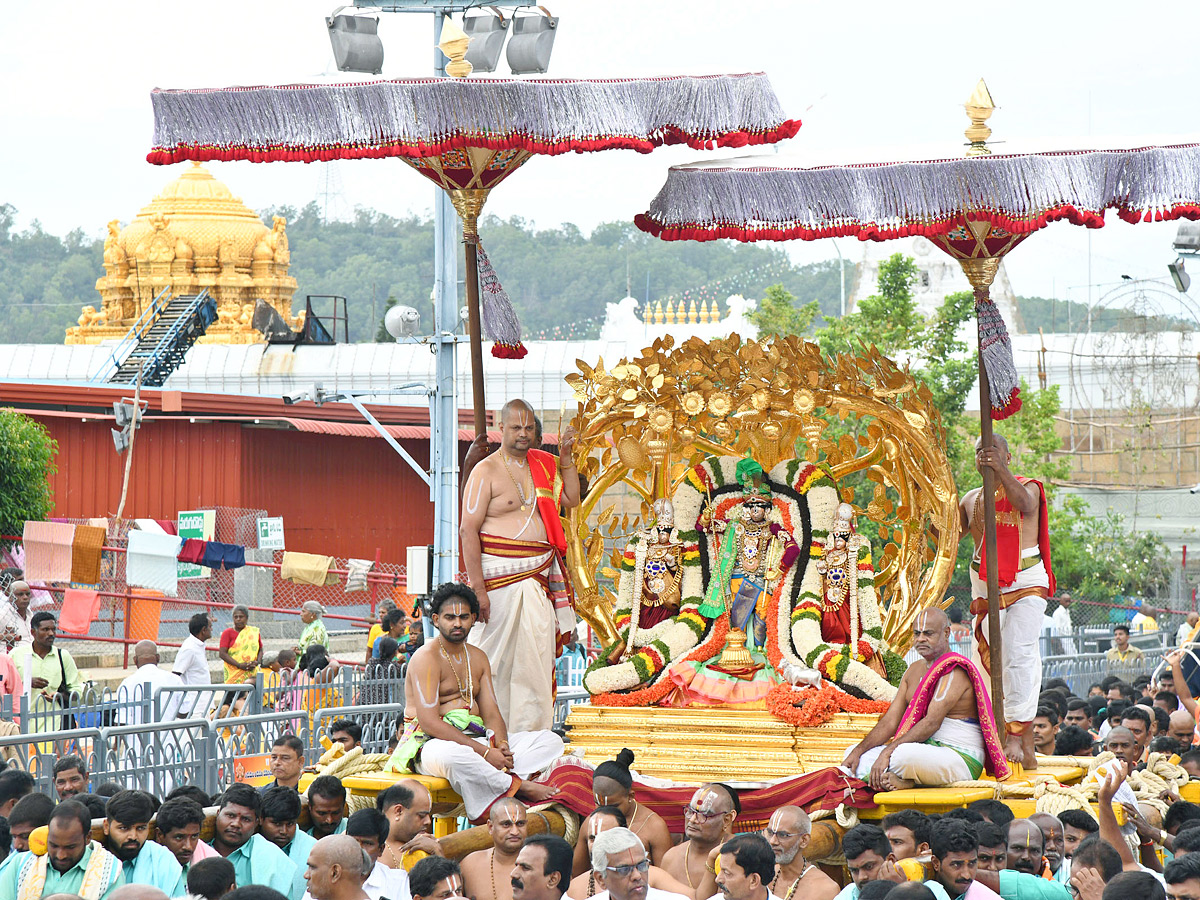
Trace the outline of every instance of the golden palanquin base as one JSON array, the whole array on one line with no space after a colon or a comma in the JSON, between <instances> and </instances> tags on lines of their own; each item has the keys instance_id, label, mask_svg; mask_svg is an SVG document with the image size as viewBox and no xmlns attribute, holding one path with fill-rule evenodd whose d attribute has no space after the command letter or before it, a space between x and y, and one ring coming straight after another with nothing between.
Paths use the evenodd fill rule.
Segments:
<instances>
[{"instance_id":1,"label":"golden palanquin base","mask_svg":"<svg viewBox=\"0 0 1200 900\"><path fill-rule=\"evenodd\" d=\"M791 777L840 763L847 749L857 743L877 721L877 715L839 713L833 721L817 728L800 728L778 720L765 711L701 707L682 709L596 707L586 703L573 706L566 721L570 751L595 764L614 758L623 747L635 753L634 768L641 774L682 782L735 781L760 781Z\"/></svg>"}]
</instances>

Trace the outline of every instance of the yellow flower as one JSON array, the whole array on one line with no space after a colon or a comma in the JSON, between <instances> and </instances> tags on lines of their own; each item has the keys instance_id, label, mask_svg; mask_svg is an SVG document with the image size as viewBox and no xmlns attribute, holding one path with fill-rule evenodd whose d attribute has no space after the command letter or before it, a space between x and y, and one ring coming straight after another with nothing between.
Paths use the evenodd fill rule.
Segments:
<instances>
[{"instance_id":1,"label":"yellow flower","mask_svg":"<svg viewBox=\"0 0 1200 900\"><path fill-rule=\"evenodd\" d=\"M705 401L703 395L697 391L691 391L683 396L681 405L685 413L690 416L694 416L702 413L705 407Z\"/></svg>"}]
</instances>

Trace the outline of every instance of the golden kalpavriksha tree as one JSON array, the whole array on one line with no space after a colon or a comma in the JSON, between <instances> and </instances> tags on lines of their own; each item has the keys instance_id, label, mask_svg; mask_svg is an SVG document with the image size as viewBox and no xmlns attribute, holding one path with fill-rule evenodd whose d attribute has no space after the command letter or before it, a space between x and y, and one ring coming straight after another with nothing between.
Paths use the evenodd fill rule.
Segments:
<instances>
[{"instance_id":1,"label":"golden kalpavriksha tree","mask_svg":"<svg viewBox=\"0 0 1200 900\"><path fill-rule=\"evenodd\" d=\"M958 535L957 497L944 451L944 430L928 389L873 348L829 359L813 344L793 336L755 341L732 336L718 341L688 340L676 349L670 337L658 340L639 357L607 368L579 363L580 373L567 376L579 399L577 459L591 486L584 502L569 514L566 528L578 609L606 646L583 680L595 706L712 705L764 708L799 724L818 724L823 712L879 710L894 695L913 618L919 609L940 604L954 566ZM755 618L729 620L744 568L759 587ZM617 515L614 494L623 487L641 499L640 516Z\"/></svg>"}]
</instances>

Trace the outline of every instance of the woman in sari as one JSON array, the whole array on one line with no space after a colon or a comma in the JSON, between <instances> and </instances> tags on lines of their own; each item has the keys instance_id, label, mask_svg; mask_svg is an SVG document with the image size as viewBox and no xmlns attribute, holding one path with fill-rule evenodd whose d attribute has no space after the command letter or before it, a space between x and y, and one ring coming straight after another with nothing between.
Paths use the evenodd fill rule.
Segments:
<instances>
[{"instance_id":1,"label":"woman in sari","mask_svg":"<svg viewBox=\"0 0 1200 900\"><path fill-rule=\"evenodd\" d=\"M340 670L340 665L335 661L330 661L325 647L320 644L314 644L308 648L300 658L291 692L292 698L292 709L302 710L308 713L310 727L313 712L317 709L341 705L337 689L329 686Z\"/></svg>"},{"instance_id":2,"label":"woman in sari","mask_svg":"<svg viewBox=\"0 0 1200 900\"><path fill-rule=\"evenodd\" d=\"M238 605L233 608L233 625L222 633L219 644L219 656L224 664L225 684L241 684L253 680L263 655L263 646L258 627L248 625L249 611L246 606ZM245 703L245 692L226 692L219 716L225 716L232 705L232 714L237 715Z\"/></svg>"}]
</instances>

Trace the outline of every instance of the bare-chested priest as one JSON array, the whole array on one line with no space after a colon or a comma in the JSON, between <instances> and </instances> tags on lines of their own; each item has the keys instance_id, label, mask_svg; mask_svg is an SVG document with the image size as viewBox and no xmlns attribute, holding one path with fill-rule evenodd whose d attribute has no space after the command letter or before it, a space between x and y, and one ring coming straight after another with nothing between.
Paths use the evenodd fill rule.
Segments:
<instances>
[{"instance_id":1,"label":"bare-chested priest","mask_svg":"<svg viewBox=\"0 0 1200 900\"><path fill-rule=\"evenodd\" d=\"M996 476L997 488L995 494L998 575L1005 730L1005 751L1009 760L1022 763L1026 769L1037 768L1031 725L1037 711L1042 669L1039 642L1048 597L1054 593L1056 585L1051 566L1046 497L1040 481L1016 476L1009 469L1011 457L1006 440L1001 435L993 435L994 446L985 448L977 441L976 465L980 472L990 468ZM978 662L990 673L992 664L988 644L989 626L986 576L992 564L984 558L984 506L982 488L969 491L960 501L960 518L963 537L969 533L975 545L970 567Z\"/></svg>"},{"instance_id":2,"label":"bare-chested priest","mask_svg":"<svg viewBox=\"0 0 1200 900\"><path fill-rule=\"evenodd\" d=\"M450 583L439 586L430 599L431 622L438 635L415 652L409 663L405 683L406 705L403 735L386 769L445 778L463 799L467 815L473 822L483 819L497 800L514 795L529 803L544 801L559 792L557 788L530 780L563 754L563 740L551 731L509 732L497 706L492 669L483 651L466 643L466 637L478 617L479 606L474 592L464 584Z\"/></svg>"},{"instance_id":3,"label":"bare-chested priest","mask_svg":"<svg viewBox=\"0 0 1200 900\"><path fill-rule=\"evenodd\" d=\"M567 547L560 517L560 507L569 509L579 504L579 482L573 457L574 432L568 425L559 437L560 458L532 447L537 426L532 408L524 400L510 400L501 410L501 447L475 466L463 491L460 534L464 567L479 600L479 620L469 639L487 654L494 672L497 703L506 722L514 732L548 730L553 724L554 667L560 635L567 636L576 625L563 559Z\"/></svg>"},{"instance_id":4,"label":"bare-chested priest","mask_svg":"<svg viewBox=\"0 0 1200 900\"><path fill-rule=\"evenodd\" d=\"M710 783L701 786L693 795L684 811L684 841L668 850L662 860L662 868L673 878L694 892L711 873L709 858L711 852L733 836L733 824L740 810L740 802L735 791L723 783Z\"/></svg>"},{"instance_id":5,"label":"bare-chested priest","mask_svg":"<svg viewBox=\"0 0 1200 900\"><path fill-rule=\"evenodd\" d=\"M983 675L977 666L965 657L950 651L950 620L944 611L935 608L920 611L914 620L912 646L921 657L907 668L892 703L873 729L846 755L843 766L878 790L903 790L915 785L936 786L978 778L985 768L999 780L1009 776L1009 767L998 736Z\"/></svg>"},{"instance_id":6,"label":"bare-chested priest","mask_svg":"<svg viewBox=\"0 0 1200 900\"><path fill-rule=\"evenodd\" d=\"M461 869L466 896L478 900L513 900L510 874L523 843L528 835L527 806L514 797L504 797L493 804L488 816L487 829L493 845L489 848L470 853L461 861Z\"/></svg>"}]
</instances>

